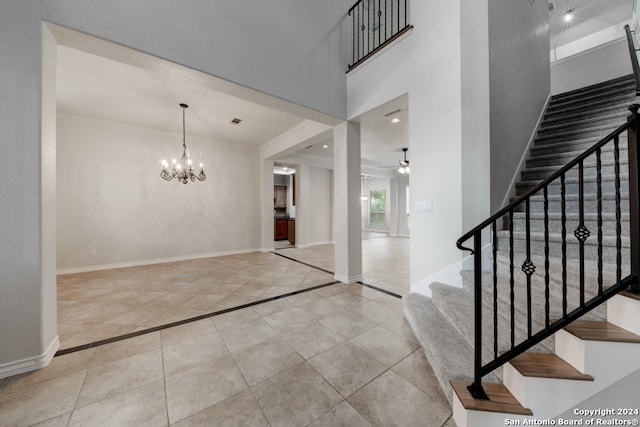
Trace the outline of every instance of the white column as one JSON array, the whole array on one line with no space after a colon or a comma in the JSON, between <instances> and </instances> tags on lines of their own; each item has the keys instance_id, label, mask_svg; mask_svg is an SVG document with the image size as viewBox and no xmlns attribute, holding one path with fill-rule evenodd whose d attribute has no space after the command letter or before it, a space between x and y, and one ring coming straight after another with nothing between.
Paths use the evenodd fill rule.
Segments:
<instances>
[{"instance_id":1,"label":"white column","mask_svg":"<svg viewBox=\"0 0 640 427\"><path fill-rule=\"evenodd\" d=\"M260 202L261 212L261 247L263 252L274 251L274 189L273 172L274 162L270 159L261 159L260 164L260 172L261 198Z\"/></svg>"},{"instance_id":2,"label":"white column","mask_svg":"<svg viewBox=\"0 0 640 427\"><path fill-rule=\"evenodd\" d=\"M389 210L389 235L395 237L398 235L398 218L399 214L398 197L398 188L399 180L394 178L390 179Z\"/></svg>"},{"instance_id":3,"label":"white column","mask_svg":"<svg viewBox=\"0 0 640 427\"><path fill-rule=\"evenodd\" d=\"M335 247L335 279L345 283L351 283L362 280L362 254L361 237L360 164L361 160L360 151L360 127L358 123L344 122L334 128L334 183Z\"/></svg>"},{"instance_id":4,"label":"white column","mask_svg":"<svg viewBox=\"0 0 640 427\"><path fill-rule=\"evenodd\" d=\"M311 220L310 210L312 191L310 181L310 169L308 164L301 164L296 167L296 247L300 248L309 247L311 238L310 235Z\"/></svg>"}]
</instances>

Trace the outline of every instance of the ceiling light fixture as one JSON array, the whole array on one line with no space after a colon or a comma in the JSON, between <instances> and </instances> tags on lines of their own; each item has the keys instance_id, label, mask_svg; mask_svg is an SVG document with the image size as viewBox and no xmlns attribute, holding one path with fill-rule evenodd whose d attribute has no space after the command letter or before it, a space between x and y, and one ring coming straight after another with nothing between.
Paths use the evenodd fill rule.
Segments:
<instances>
[{"instance_id":1,"label":"ceiling light fixture","mask_svg":"<svg viewBox=\"0 0 640 427\"><path fill-rule=\"evenodd\" d=\"M404 154L404 160L400 161L399 160L400 167L397 171L401 174L409 174L410 172L409 162L406 157L406 154L408 150L408 148L404 147L406 148L402 148L402 150Z\"/></svg>"},{"instance_id":2,"label":"ceiling light fixture","mask_svg":"<svg viewBox=\"0 0 640 427\"><path fill-rule=\"evenodd\" d=\"M396 117L397 118L393 118L390 122L394 124L400 123L402 120Z\"/></svg>"},{"instance_id":3,"label":"ceiling light fixture","mask_svg":"<svg viewBox=\"0 0 640 427\"><path fill-rule=\"evenodd\" d=\"M325 143L322 147L326 149L326 148L330 147L326 144Z\"/></svg>"},{"instance_id":4,"label":"ceiling light fixture","mask_svg":"<svg viewBox=\"0 0 640 427\"><path fill-rule=\"evenodd\" d=\"M181 103L180 106L183 110L183 151L180 163L178 163L176 159L172 159L173 168L171 172L167 171L168 163L166 160L162 160L163 168L160 175L165 181L170 181L176 177L179 183L187 184L189 179L193 182L195 182L196 178L200 181L204 181L206 178L203 168L203 163L200 163L200 171L198 175L195 174L192 167L192 161L186 145L185 128L185 111L188 106L189 105Z\"/></svg>"},{"instance_id":5,"label":"ceiling light fixture","mask_svg":"<svg viewBox=\"0 0 640 427\"><path fill-rule=\"evenodd\" d=\"M570 9L566 11L563 16L563 20L565 23L569 23L570 22L575 18L575 14L573 9Z\"/></svg>"}]
</instances>

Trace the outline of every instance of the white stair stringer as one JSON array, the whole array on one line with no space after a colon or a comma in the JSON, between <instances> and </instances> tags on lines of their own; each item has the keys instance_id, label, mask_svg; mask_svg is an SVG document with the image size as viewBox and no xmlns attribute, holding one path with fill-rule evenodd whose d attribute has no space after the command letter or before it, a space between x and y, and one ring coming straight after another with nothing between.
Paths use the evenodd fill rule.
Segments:
<instances>
[{"instance_id":1,"label":"white stair stringer","mask_svg":"<svg viewBox=\"0 0 640 427\"><path fill-rule=\"evenodd\" d=\"M508 425L506 420L520 420L522 426L525 419L539 421L558 417L585 401L620 382L625 378L640 371L640 343L628 342L584 340L564 330L555 333L555 354L582 373L592 376L594 381L547 378L524 376L509 362L503 366L503 383L523 407L530 409L533 413L532 417L501 412L489 412L465 409L455 392L453 398L453 417L458 427L490 427L502 425ZM640 300L618 295L608 301L608 313L617 318L616 325L639 335L632 327L636 328L640 320L640 311Z\"/></svg>"}]
</instances>

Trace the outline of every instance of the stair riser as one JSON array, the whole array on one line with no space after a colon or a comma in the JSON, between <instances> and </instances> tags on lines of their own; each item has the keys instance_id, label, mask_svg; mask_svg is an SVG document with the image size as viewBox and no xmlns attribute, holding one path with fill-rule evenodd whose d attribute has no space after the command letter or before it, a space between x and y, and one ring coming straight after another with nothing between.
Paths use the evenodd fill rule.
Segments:
<instances>
[{"instance_id":1,"label":"stair riser","mask_svg":"<svg viewBox=\"0 0 640 427\"><path fill-rule=\"evenodd\" d=\"M602 226L603 235L614 236L616 232L617 226L616 221L603 221ZM544 221L539 219L530 219L530 231L537 232L544 232ZM560 233L562 229L561 221L557 220L549 221L549 233ZM584 223L585 227L591 231L593 238L596 238L598 228L597 225L597 221L585 221ZM514 219L514 231L526 231L526 222L524 218ZM571 233L578 227L579 223L577 220L566 221L566 227L567 233ZM630 227L629 221L621 221L622 231L622 235L628 235Z\"/></svg>"},{"instance_id":2,"label":"stair riser","mask_svg":"<svg viewBox=\"0 0 640 427\"><path fill-rule=\"evenodd\" d=\"M625 114L603 118L593 118L592 120L573 122L571 120L563 121L559 121L555 123L546 123L543 127L542 124L538 132L538 136L541 137L559 132L574 131L579 131L592 128L598 126L605 126L609 127L613 130L625 123Z\"/></svg>"},{"instance_id":3,"label":"stair riser","mask_svg":"<svg viewBox=\"0 0 640 427\"><path fill-rule=\"evenodd\" d=\"M540 155L548 155L564 153L581 153L596 144L600 140L596 139L581 139L583 140L565 141L548 144L544 144L533 146L530 152L531 158L534 158ZM620 137L620 149L627 149L627 140L626 136L624 138ZM603 147L602 152L611 151L613 150L613 144L608 144L607 146Z\"/></svg>"},{"instance_id":4,"label":"stair riser","mask_svg":"<svg viewBox=\"0 0 640 427\"><path fill-rule=\"evenodd\" d=\"M630 94L629 90L623 89L590 97L588 99L560 100L550 102L547 111L548 113L565 112L573 112L583 110L587 111L596 108L617 105L629 105L633 104L635 100L635 96Z\"/></svg>"},{"instance_id":5,"label":"stair riser","mask_svg":"<svg viewBox=\"0 0 640 427\"><path fill-rule=\"evenodd\" d=\"M601 190L603 194L608 193L615 193L615 189L616 185L614 180L608 179L601 182ZM597 182L594 180L590 180L583 183L583 188L584 194L597 194ZM547 188L547 194L550 196L557 196L561 195L561 186L559 181L557 182L553 181ZM523 194L535 187L537 183L521 183L516 186L516 193L518 196ZM569 182L565 181L565 194L578 194L579 186L577 182ZM621 175L620 180L620 188L621 194L627 194L629 190L629 183L627 175ZM541 190L538 194L542 194Z\"/></svg>"},{"instance_id":6,"label":"stair riser","mask_svg":"<svg viewBox=\"0 0 640 427\"><path fill-rule=\"evenodd\" d=\"M535 145L542 144L547 144L551 143L564 142L568 140L576 140L589 138L593 138L600 140L612 132L615 128L607 127L609 128L599 128L588 130L569 131L561 132L554 132L556 133L536 137L534 140Z\"/></svg>"},{"instance_id":7,"label":"stair riser","mask_svg":"<svg viewBox=\"0 0 640 427\"><path fill-rule=\"evenodd\" d=\"M566 256L570 259L578 259L580 255L580 251L579 244L573 242L578 240L573 235L568 233L566 248ZM595 262L598 260L598 250L597 246L589 244L585 244L584 251L584 257L586 261ZM616 251L615 247L604 247L602 259L604 263L611 264L615 264L617 259ZM544 254L545 246L543 241L530 241L531 253L540 254ZM551 242L549 250L551 257L562 257L561 244L558 242ZM520 253L526 253L526 242L522 239L514 239L514 251ZM622 251L622 263L629 264L630 250L623 244ZM499 250L506 251L510 250L508 239L501 239L498 243ZM591 242L592 236L586 242Z\"/></svg>"},{"instance_id":8,"label":"stair riser","mask_svg":"<svg viewBox=\"0 0 640 427\"><path fill-rule=\"evenodd\" d=\"M552 114L545 114L540 127L552 126L566 122L580 122L587 121L591 119L596 119L600 117L609 118L614 116L619 118L620 123L624 123L629 115L628 104L622 102L621 104L579 112L567 113L563 111Z\"/></svg>"},{"instance_id":9,"label":"stair riser","mask_svg":"<svg viewBox=\"0 0 640 427\"><path fill-rule=\"evenodd\" d=\"M557 166L562 167L578 156L574 153L566 154L561 154L559 153L552 157L549 156L541 158L532 157L526 161L526 168L533 168L549 166ZM601 153L601 162L613 164L614 158L614 154L613 150L609 150ZM628 151L620 149L619 152L619 159L628 159ZM593 164L595 168L596 157L594 154L593 159L589 158L585 164L585 165L589 165Z\"/></svg>"},{"instance_id":10,"label":"stair riser","mask_svg":"<svg viewBox=\"0 0 640 427\"><path fill-rule=\"evenodd\" d=\"M544 203L540 198L536 197L531 199L530 206L530 212L544 212ZM597 213L598 206L596 200L584 200L584 213ZM567 200L565 206L565 213L579 213L579 204L577 200ZM614 200L608 199L603 201L602 208L602 213L615 213L616 211ZM562 205L559 200L549 200L548 212L553 213L560 213ZM628 199L622 199L620 207L621 213L629 213L629 204ZM526 207L522 204L515 210L519 212L524 212Z\"/></svg>"},{"instance_id":11,"label":"stair riser","mask_svg":"<svg viewBox=\"0 0 640 427\"><path fill-rule=\"evenodd\" d=\"M591 95L620 89L628 91L628 93L635 91L635 83L632 76L628 75L629 76L624 76L602 83L592 85L563 93L553 95L551 98L552 102L574 99L576 98L580 99L591 96Z\"/></svg>"},{"instance_id":12,"label":"stair riser","mask_svg":"<svg viewBox=\"0 0 640 427\"><path fill-rule=\"evenodd\" d=\"M524 169L521 173L521 181L539 180L543 180L550 176L563 166L559 164L556 168L551 166L547 167ZM583 177L591 177L595 178L597 175L597 171L594 157L594 161L585 162L583 165ZM603 160L601 167L601 174L606 175L614 175L614 170L613 165ZM575 166L565 173L565 178L570 178L577 179L579 174L578 166ZM625 156L620 156L620 173L626 173L628 169Z\"/></svg>"}]
</instances>

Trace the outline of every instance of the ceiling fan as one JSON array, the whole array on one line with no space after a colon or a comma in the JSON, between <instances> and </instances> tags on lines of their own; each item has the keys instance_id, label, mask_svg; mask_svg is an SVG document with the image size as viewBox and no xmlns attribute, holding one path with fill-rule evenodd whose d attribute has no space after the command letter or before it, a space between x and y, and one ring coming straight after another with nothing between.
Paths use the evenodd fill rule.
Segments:
<instances>
[{"instance_id":1,"label":"ceiling fan","mask_svg":"<svg viewBox=\"0 0 640 427\"><path fill-rule=\"evenodd\" d=\"M401 174L409 174L410 172L409 161L406 156L408 150L407 146L402 148L403 154L403 160L399 160L399 165L400 167L396 170ZM397 166L380 166L380 168L397 168Z\"/></svg>"},{"instance_id":2,"label":"ceiling fan","mask_svg":"<svg viewBox=\"0 0 640 427\"><path fill-rule=\"evenodd\" d=\"M409 174L410 172L409 162L406 157L407 152L409 148L404 147L402 150L404 155L404 159L401 161L399 161L400 167L398 170L399 173L404 174Z\"/></svg>"}]
</instances>

